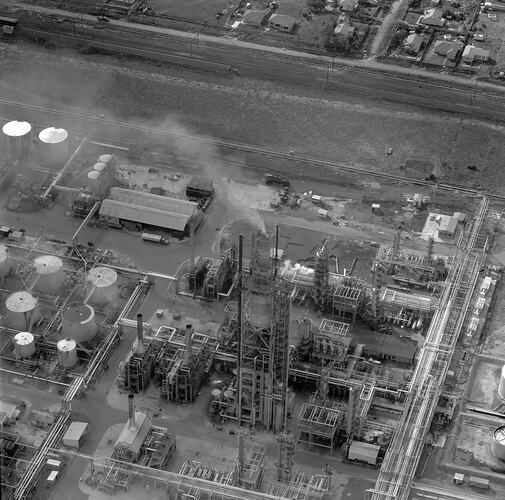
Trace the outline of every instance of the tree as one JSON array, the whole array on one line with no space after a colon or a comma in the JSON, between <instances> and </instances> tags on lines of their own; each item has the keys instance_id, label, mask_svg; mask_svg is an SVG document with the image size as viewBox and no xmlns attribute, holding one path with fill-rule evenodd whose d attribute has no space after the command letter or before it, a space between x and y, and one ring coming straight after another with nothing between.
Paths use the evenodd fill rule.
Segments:
<instances>
[{"instance_id":1,"label":"tree","mask_svg":"<svg viewBox=\"0 0 505 500\"><path fill-rule=\"evenodd\" d=\"M312 11L316 13L318 13L322 12L325 8L326 4L325 0L307 0L307 7Z\"/></svg>"}]
</instances>

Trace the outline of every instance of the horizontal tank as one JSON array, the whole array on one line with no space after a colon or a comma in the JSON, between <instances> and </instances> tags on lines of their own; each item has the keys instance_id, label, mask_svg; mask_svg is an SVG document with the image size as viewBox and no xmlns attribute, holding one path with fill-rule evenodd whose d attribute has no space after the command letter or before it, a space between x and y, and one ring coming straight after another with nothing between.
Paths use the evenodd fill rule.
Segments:
<instances>
[{"instance_id":1,"label":"horizontal tank","mask_svg":"<svg viewBox=\"0 0 505 500\"><path fill-rule=\"evenodd\" d=\"M16 359L23 359L31 357L35 352L35 347L34 336L29 332L20 332L14 336L14 351Z\"/></svg>"},{"instance_id":2,"label":"horizontal tank","mask_svg":"<svg viewBox=\"0 0 505 500\"><path fill-rule=\"evenodd\" d=\"M3 135L3 140L10 158L16 160L20 160L29 154L31 148L32 134L32 127L29 122L21 121L10 121L4 125L2 129Z\"/></svg>"},{"instance_id":3,"label":"horizontal tank","mask_svg":"<svg viewBox=\"0 0 505 500\"><path fill-rule=\"evenodd\" d=\"M65 368L69 368L73 366L77 363L78 359L77 354L77 346L75 341L69 338L65 338L57 343L57 349L58 361L61 366Z\"/></svg>"},{"instance_id":4,"label":"horizontal tank","mask_svg":"<svg viewBox=\"0 0 505 500\"><path fill-rule=\"evenodd\" d=\"M32 291L44 294L53 295L60 290L64 283L65 279L65 273L63 269L63 261L59 257L50 255L40 256L34 260L34 265L36 276L36 281Z\"/></svg>"},{"instance_id":5,"label":"horizontal tank","mask_svg":"<svg viewBox=\"0 0 505 500\"><path fill-rule=\"evenodd\" d=\"M64 336L72 339L79 343L89 341L97 334L97 327L95 319L94 309L90 305L79 303L73 303L65 308L62 314L62 331Z\"/></svg>"},{"instance_id":6,"label":"horizontal tank","mask_svg":"<svg viewBox=\"0 0 505 500\"><path fill-rule=\"evenodd\" d=\"M28 292L23 291L11 294L6 300L6 326L10 328L22 331L28 331L40 318L40 312L37 299Z\"/></svg>"},{"instance_id":7,"label":"horizontal tank","mask_svg":"<svg viewBox=\"0 0 505 500\"><path fill-rule=\"evenodd\" d=\"M4 244L0 244L0 282L9 275L12 268L12 264L9 255L8 247Z\"/></svg>"},{"instance_id":8,"label":"horizontal tank","mask_svg":"<svg viewBox=\"0 0 505 500\"><path fill-rule=\"evenodd\" d=\"M119 298L119 293L117 272L113 269L104 266L100 266L89 271L87 278L87 292L89 296L89 300L92 304L99 305L113 305Z\"/></svg>"},{"instance_id":9,"label":"horizontal tank","mask_svg":"<svg viewBox=\"0 0 505 500\"><path fill-rule=\"evenodd\" d=\"M48 127L50 128L43 129L39 134L39 149L42 162L44 166L51 168L60 168L64 166L69 156L68 145L68 134L66 130L62 128Z\"/></svg>"},{"instance_id":10,"label":"horizontal tank","mask_svg":"<svg viewBox=\"0 0 505 500\"><path fill-rule=\"evenodd\" d=\"M491 443L491 451L494 456L500 460L505 461L505 426L500 426L495 430L493 435L493 439Z\"/></svg>"}]
</instances>

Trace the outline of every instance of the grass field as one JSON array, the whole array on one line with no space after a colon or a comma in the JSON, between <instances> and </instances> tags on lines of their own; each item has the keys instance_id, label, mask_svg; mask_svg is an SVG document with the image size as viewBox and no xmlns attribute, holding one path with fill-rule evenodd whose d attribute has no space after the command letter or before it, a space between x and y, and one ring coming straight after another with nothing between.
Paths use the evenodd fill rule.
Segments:
<instances>
[{"instance_id":1,"label":"grass field","mask_svg":"<svg viewBox=\"0 0 505 500\"><path fill-rule=\"evenodd\" d=\"M76 58L62 57L56 52L36 52L26 45L22 51L13 46L3 46L3 71L0 81L0 90L6 98L78 108L115 117L169 127L183 126L190 132L333 161L398 174L400 165L411 159L426 160L411 163L421 165L419 172L414 169L406 174L425 178L426 164L439 165L446 161L448 180L457 180L466 185L478 182L484 187L497 189L505 183L505 171L496 167L496 159L505 156L504 128L500 126L483 124L435 113L428 113L392 103L374 101L360 96L332 93L312 88L291 88L274 83L206 75L173 68L153 68L141 62L92 56ZM480 168L477 174L465 169L470 162ZM393 155L385 155L388 145L393 149Z\"/></svg>"},{"instance_id":2,"label":"grass field","mask_svg":"<svg viewBox=\"0 0 505 500\"><path fill-rule=\"evenodd\" d=\"M149 5L159 14L165 14L171 16L185 18L212 23L216 23L216 14L224 9L232 10L238 3L230 0L149 0Z\"/></svg>"}]
</instances>

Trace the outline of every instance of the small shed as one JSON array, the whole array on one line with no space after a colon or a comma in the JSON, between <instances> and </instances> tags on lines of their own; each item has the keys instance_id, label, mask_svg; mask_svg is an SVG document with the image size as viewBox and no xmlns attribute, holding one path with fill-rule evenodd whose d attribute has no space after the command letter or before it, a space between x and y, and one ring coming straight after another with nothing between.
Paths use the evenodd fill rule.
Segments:
<instances>
[{"instance_id":1,"label":"small shed","mask_svg":"<svg viewBox=\"0 0 505 500\"><path fill-rule=\"evenodd\" d=\"M319 209L318 212L319 217L324 218L324 219L328 218L328 210L324 209Z\"/></svg>"},{"instance_id":2,"label":"small shed","mask_svg":"<svg viewBox=\"0 0 505 500\"><path fill-rule=\"evenodd\" d=\"M200 176L194 176L187 185L186 190L186 196L189 198L206 198L211 197L214 193L214 188L212 179L208 177Z\"/></svg>"},{"instance_id":3,"label":"small shed","mask_svg":"<svg viewBox=\"0 0 505 500\"><path fill-rule=\"evenodd\" d=\"M376 212L380 211L381 205L377 203L373 203L371 207L372 212Z\"/></svg>"},{"instance_id":4,"label":"small shed","mask_svg":"<svg viewBox=\"0 0 505 500\"><path fill-rule=\"evenodd\" d=\"M477 488L484 489L489 489L489 481L490 480L475 476L470 476L469 481L469 485Z\"/></svg>"},{"instance_id":5,"label":"small shed","mask_svg":"<svg viewBox=\"0 0 505 500\"><path fill-rule=\"evenodd\" d=\"M47 482L52 483L52 484L55 483L58 477L59 473L59 471L53 470L55 471L51 471L47 478Z\"/></svg>"},{"instance_id":6,"label":"small shed","mask_svg":"<svg viewBox=\"0 0 505 500\"><path fill-rule=\"evenodd\" d=\"M311 201L314 203L320 203L322 198L320 195L312 195L311 197Z\"/></svg>"},{"instance_id":7,"label":"small shed","mask_svg":"<svg viewBox=\"0 0 505 500\"><path fill-rule=\"evenodd\" d=\"M367 463L373 465L377 464L377 457L380 450L380 446L358 441L353 441L350 446L348 456L349 460L356 460Z\"/></svg>"},{"instance_id":8,"label":"small shed","mask_svg":"<svg viewBox=\"0 0 505 500\"><path fill-rule=\"evenodd\" d=\"M84 422L72 422L65 433L63 437L63 445L67 447L79 449L86 436L88 428L88 424Z\"/></svg>"},{"instance_id":9,"label":"small shed","mask_svg":"<svg viewBox=\"0 0 505 500\"><path fill-rule=\"evenodd\" d=\"M453 481L454 483L460 485L458 484L463 484L464 482L465 475L460 473L455 473L454 476Z\"/></svg>"}]
</instances>

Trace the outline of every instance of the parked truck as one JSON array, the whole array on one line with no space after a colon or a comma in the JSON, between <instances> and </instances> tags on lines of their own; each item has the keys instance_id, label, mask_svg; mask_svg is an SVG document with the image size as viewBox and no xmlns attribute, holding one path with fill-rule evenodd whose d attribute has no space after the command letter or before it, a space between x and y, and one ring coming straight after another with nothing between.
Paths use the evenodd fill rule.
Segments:
<instances>
[{"instance_id":1,"label":"parked truck","mask_svg":"<svg viewBox=\"0 0 505 500\"><path fill-rule=\"evenodd\" d=\"M159 235L150 233L142 233L141 238L145 241L161 244L168 244L168 241L163 237Z\"/></svg>"}]
</instances>

